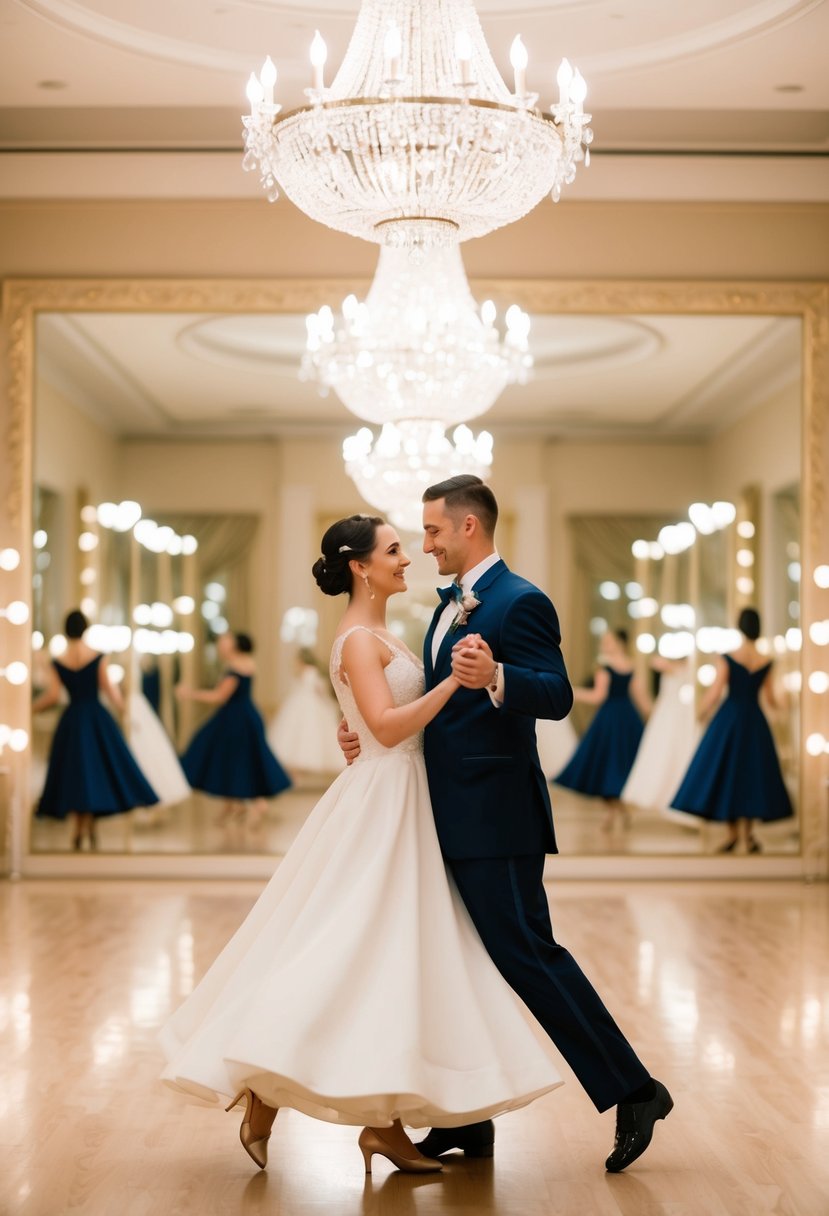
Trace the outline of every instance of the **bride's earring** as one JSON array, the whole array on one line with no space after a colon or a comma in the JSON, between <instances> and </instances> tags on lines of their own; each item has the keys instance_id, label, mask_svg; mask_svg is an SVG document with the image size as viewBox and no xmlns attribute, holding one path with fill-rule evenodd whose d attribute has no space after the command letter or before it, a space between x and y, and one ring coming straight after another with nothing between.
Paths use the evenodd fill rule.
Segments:
<instances>
[{"instance_id":1,"label":"bride's earring","mask_svg":"<svg viewBox=\"0 0 829 1216\"><path fill-rule=\"evenodd\" d=\"M375 595L370 583L367 575L362 576L369 594L369 599L374 601Z\"/></svg>"}]
</instances>

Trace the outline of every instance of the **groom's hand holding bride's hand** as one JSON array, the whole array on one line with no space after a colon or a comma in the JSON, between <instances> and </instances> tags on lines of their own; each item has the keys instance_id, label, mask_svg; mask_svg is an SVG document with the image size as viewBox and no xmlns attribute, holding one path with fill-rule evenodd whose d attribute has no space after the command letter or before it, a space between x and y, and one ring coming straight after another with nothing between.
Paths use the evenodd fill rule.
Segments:
<instances>
[{"instance_id":1,"label":"groom's hand holding bride's hand","mask_svg":"<svg viewBox=\"0 0 829 1216\"><path fill-rule=\"evenodd\" d=\"M462 686L471 689L483 689L490 685L496 670L496 664L488 643L478 634L470 634L457 642L452 651L452 673Z\"/></svg>"},{"instance_id":2,"label":"groom's hand holding bride's hand","mask_svg":"<svg viewBox=\"0 0 829 1216\"><path fill-rule=\"evenodd\" d=\"M339 725L337 733L337 741L344 755L347 765L351 765L359 755L361 750L357 732L350 731L347 722L343 717Z\"/></svg>"}]
</instances>

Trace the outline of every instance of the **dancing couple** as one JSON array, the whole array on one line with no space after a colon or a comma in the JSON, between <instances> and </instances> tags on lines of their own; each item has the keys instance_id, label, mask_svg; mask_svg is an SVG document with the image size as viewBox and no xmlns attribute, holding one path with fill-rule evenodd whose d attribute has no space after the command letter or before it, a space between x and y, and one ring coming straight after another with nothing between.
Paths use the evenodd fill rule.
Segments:
<instances>
[{"instance_id":1,"label":"dancing couple","mask_svg":"<svg viewBox=\"0 0 829 1216\"><path fill-rule=\"evenodd\" d=\"M439 574L457 576L436 607L420 661L386 628L386 603L404 589L408 560L395 530L377 517L351 516L327 530L313 573L324 594L349 596L331 654L330 673L345 720L339 737L350 763L324 794L248 917L162 1033L168 1084L203 1097L234 1096L228 1109L244 1100L241 1142L256 1164L264 1169L271 1126L281 1105L327 1121L364 1127L358 1139L368 1173L375 1153L409 1172L439 1171L441 1155L458 1148L468 1156L493 1156L493 1117L524 1105L561 1084L549 1046L526 1021L514 990L574 1072L599 1111L617 1107L616 1138L605 1169L621 1172L648 1148L655 1124L672 1110L670 1094L644 1067L572 956L554 938L542 879L545 853L557 851L548 794L535 746L535 719L562 719L573 703L554 608L541 590L509 571L495 550L496 501L490 489L473 476L455 476L424 493L424 551L435 557ZM432 1129L416 1146L403 1127Z\"/></svg>"}]
</instances>

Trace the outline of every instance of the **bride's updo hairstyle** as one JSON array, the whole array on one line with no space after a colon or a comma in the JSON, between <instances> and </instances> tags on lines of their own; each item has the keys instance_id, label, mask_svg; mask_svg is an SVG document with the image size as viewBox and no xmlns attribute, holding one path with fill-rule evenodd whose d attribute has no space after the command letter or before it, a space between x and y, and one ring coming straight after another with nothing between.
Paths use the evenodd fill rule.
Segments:
<instances>
[{"instance_id":1,"label":"bride's updo hairstyle","mask_svg":"<svg viewBox=\"0 0 829 1216\"><path fill-rule=\"evenodd\" d=\"M325 594L334 596L346 593L351 596L353 589L353 575L349 565L352 560L366 561L375 548L377 528L386 522L377 516L353 515L334 523L323 536L321 545L322 555L313 565L312 573L319 587Z\"/></svg>"}]
</instances>

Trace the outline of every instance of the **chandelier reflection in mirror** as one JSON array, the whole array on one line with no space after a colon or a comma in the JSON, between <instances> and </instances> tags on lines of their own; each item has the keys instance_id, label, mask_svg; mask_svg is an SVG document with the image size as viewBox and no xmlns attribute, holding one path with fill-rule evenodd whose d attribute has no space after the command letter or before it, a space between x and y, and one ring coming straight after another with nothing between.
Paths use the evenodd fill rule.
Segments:
<instances>
[{"instance_id":1,"label":"chandelier reflection in mirror","mask_svg":"<svg viewBox=\"0 0 829 1216\"><path fill-rule=\"evenodd\" d=\"M343 454L346 471L354 481L363 498L399 529L414 532L421 530L422 494L429 485L461 473L471 473L485 479L492 463L492 436L484 430L476 437L464 423L456 427L450 440L440 422L407 420L398 424L386 423L376 441L371 430L365 427L344 441Z\"/></svg>"},{"instance_id":2,"label":"chandelier reflection in mirror","mask_svg":"<svg viewBox=\"0 0 829 1216\"><path fill-rule=\"evenodd\" d=\"M590 116L583 111L586 84L564 59L557 75L559 98L548 113L536 108L537 94L526 92L527 51L518 36L511 45L514 91L505 84L489 52L472 0L363 0L345 57L329 88L324 84L325 44L318 31L311 45L312 87L306 90L310 104L283 114L273 95L278 72L268 56L259 79L252 73L247 90L252 112L245 119L245 170L259 170L268 199L276 200L280 188L307 216L332 228L376 243L408 248L452 245L519 220L549 194L557 201L564 186L573 182L579 161L589 165Z\"/></svg>"},{"instance_id":3,"label":"chandelier reflection in mirror","mask_svg":"<svg viewBox=\"0 0 829 1216\"><path fill-rule=\"evenodd\" d=\"M487 412L509 382L525 383L533 362L528 350L529 316L515 304L506 310L503 338L496 326L496 306L488 299L479 309L469 288L458 247L430 251L414 264L406 252L382 248L375 277L364 303L351 294L343 301L341 317L336 318L328 304L307 317L307 344L300 374L333 389L349 410L363 420L379 424L432 418L449 427Z\"/></svg>"}]
</instances>

